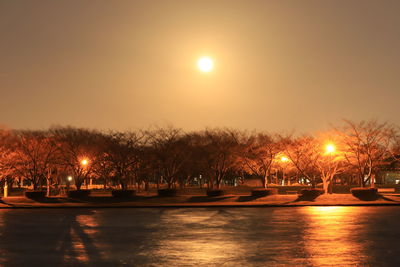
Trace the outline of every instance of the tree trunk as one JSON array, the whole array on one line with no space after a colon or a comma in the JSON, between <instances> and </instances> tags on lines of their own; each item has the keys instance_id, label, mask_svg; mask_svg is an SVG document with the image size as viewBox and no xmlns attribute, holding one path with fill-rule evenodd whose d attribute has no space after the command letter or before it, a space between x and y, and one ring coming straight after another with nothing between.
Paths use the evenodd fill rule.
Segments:
<instances>
[{"instance_id":1,"label":"tree trunk","mask_svg":"<svg viewBox=\"0 0 400 267\"><path fill-rule=\"evenodd\" d=\"M46 179L46 190L47 188L46 192L46 196L49 197L50 197L50 179Z\"/></svg>"},{"instance_id":2,"label":"tree trunk","mask_svg":"<svg viewBox=\"0 0 400 267\"><path fill-rule=\"evenodd\" d=\"M221 187L221 180L217 178L216 183L216 187L218 191Z\"/></svg>"},{"instance_id":3,"label":"tree trunk","mask_svg":"<svg viewBox=\"0 0 400 267\"><path fill-rule=\"evenodd\" d=\"M126 182L122 179L120 179L120 183L121 187L122 190L126 190Z\"/></svg>"},{"instance_id":4,"label":"tree trunk","mask_svg":"<svg viewBox=\"0 0 400 267\"><path fill-rule=\"evenodd\" d=\"M323 184L324 194L327 194L328 192L329 182L325 179L323 179Z\"/></svg>"},{"instance_id":5,"label":"tree trunk","mask_svg":"<svg viewBox=\"0 0 400 267\"><path fill-rule=\"evenodd\" d=\"M263 187L266 188L267 188L268 182L268 174L266 173L263 179Z\"/></svg>"},{"instance_id":6,"label":"tree trunk","mask_svg":"<svg viewBox=\"0 0 400 267\"><path fill-rule=\"evenodd\" d=\"M75 180L75 185L77 190L80 190L81 188L82 182L84 182L80 179L82 178L77 177Z\"/></svg>"},{"instance_id":7,"label":"tree trunk","mask_svg":"<svg viewBox=\"0 0 400 267\"><path fill-rule=\"evenodd\" d=\"M329 195L330 194L334 193L333 192L333 188L335 180L335 178L332 178L330 181L328 188Z\"/></svg>"},{"instance_id":8,"label":"tree trunk","mask_svg":"<svg viewBox=\"0 0 400 267\"><path fill-rule=\"evenodd\" d=\"M103 187L105 190L107 187L107 178L104 178Z\"/></svg>"},{"instance_id":9,"label":"tree trunk","mask_svg":"<svg viewBox=\"0 0 400 267\"><path fill-rule=\"evenodd\" d=\"M38 184L37 181L33 181L32 183L33 187L33 189L35 192L38 188Z\"/></svg>"}]
</instances>

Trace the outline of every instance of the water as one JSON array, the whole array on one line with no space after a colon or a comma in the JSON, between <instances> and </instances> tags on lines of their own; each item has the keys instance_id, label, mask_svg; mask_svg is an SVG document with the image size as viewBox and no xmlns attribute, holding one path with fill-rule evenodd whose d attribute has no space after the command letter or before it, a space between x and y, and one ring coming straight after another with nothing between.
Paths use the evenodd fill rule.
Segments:
<instances>
[{"instance_id":1,"label":"water","mask_svg":"<svg viewBox=\"0 0 400 267\"><path fill-rule=\"evenodd\" d=\"M0 210L0 264L7 266L117 266L121 265L136 266L281 266L285 265L304 266L400 266L400 207L298 207L291 208L200 208L162 209L74 209Z\"/></svg>"}]
</instances>

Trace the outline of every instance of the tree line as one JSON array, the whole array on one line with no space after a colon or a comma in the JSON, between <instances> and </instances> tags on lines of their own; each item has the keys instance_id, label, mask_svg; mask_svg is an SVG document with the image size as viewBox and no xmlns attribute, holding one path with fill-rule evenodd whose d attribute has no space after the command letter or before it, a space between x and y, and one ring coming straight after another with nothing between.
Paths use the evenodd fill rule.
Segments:
<instances>
[{"instance_id":1,"label":"tree line","mask_svg":"<svg viewBox=\"0 0 400 267\"><path fill-rule=\"evenodd\" d=\"M355 122L344 120L342 125L334 126L328 131L304 135L270 133L257 131L244 131L233 129L206 129L201 131L187 132L174 127L156 128L133 131L102 131L70 127L53 127L46 130L13 130L1 129L0 134L0 185L29 184L36 190L45 187L58 187L66 183L66 177L71 176L75 185L78 190L91 179L101 181L106 186L119 185L122 190L143 185L147 189L152 184L169 188L182 187L197 184L219 189L224 182L240 179L255 178L259 179L264 187L286 184L302 184L314 187L321 183L326 193L332 188L333 182L348 185L357 185L363 187L373 185L376 173L383 168L398 161L400 152L400 142L398 126L387 123L382 123L375 120Z\"/></svg>"}]
</instances>

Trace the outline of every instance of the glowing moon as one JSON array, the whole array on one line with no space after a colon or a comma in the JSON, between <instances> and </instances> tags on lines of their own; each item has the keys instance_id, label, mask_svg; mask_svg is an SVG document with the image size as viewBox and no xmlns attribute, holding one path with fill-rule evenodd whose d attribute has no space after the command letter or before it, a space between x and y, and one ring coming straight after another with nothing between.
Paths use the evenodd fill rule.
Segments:
<instances>
[{"instance_id":1,"label":"glowing moon","mask_svg":"<svg viewBox=\"0 0 400 267\"><path fill-rule=\"evenodd\" d=\"M197 65L200 71L205 72L209 72L213 70L214 64L212 59L208 57L203 57L198 60Z\"/></svg>"}]
</instances>

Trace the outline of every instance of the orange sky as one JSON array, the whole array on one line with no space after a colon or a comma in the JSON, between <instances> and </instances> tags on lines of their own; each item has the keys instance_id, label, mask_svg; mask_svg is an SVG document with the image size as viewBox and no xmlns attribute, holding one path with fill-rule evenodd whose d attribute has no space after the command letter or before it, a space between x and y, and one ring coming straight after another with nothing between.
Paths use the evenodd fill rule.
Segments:
<instances>
[{"instance_id":1,"label":"orange sky","mask_svg":"<svg viewBox=\"0 0 400 267\"><path fill-rule=\"evenodd\" d=\"M276 131L296 129L300 131L321 130L343 118L358 120L375 118L399 123L400 75L400 1L202 1L50 1L0 1L0 123L13 128L41 128L56 124L105 129L132 129L157 124L162 125L171 124L188 130L219 126ZM202 55L211 56L215 62L214 72L207 74L198 72L195 61Z\"/></svg>"}]
</instances>

